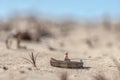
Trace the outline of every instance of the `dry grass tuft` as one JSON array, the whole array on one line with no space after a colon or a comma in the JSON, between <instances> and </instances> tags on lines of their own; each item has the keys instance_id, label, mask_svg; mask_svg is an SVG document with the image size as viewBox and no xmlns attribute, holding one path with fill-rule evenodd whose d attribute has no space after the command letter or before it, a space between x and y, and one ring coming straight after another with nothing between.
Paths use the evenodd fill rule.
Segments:
<instances>
[{"instance_id":1,"label":"dry grass tuft","mask_svg":"<svg viewBox=\"0 0 120 80\"><path fill-rule=\"evenodd\" d=\"M30 59L24 58L23 59L27 60L29 62L35 67L37 68L36 61L36 60L38 56L38 54L34 55L33 52L30 54L29 55Z\"/></svg>"}]
</instances>

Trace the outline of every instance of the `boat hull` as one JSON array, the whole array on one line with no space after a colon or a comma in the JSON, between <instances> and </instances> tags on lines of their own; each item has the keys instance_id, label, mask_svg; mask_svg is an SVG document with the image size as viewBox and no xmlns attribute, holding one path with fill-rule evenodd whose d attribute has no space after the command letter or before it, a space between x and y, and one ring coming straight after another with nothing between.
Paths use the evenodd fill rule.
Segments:
<instances>
[{"instance_id":1,"label":"boat hull","mask_svg":"<svg viewBox=\"0 0 120 80\"><path fill-rule=\"evenodd\" d=\"M83 62L79 62L73 61L67 62L59 60L57 60L53 58L51 58L50 62L51 66L65 68L83 68Z\"/></svg>"}]
</instances>

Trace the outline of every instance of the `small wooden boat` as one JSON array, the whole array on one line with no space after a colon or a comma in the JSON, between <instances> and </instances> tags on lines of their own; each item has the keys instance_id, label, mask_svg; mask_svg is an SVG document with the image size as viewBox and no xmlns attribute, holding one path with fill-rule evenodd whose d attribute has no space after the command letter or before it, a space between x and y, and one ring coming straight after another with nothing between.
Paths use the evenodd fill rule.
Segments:
<instances>
[{"instance_id":1,"label":"small wooden boat","mask_svg":"<svg viewBox=\"0 0 120 80\"><path fill-rule=\"evenodd\" d=\"M67 62L59 60L57 60L53 58L51 58L50 62L51 66L65 68L83 68L83 62L82 61L78 62L74 61Z\"/></svg>"}]
</instances>

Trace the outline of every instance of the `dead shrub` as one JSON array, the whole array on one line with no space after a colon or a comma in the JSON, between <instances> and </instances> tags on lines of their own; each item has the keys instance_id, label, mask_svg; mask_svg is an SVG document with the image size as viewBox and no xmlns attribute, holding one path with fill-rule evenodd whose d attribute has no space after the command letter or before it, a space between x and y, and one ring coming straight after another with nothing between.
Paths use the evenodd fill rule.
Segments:
<instances>
[{"instance_id":1,"label":"dead shrub","mask_svg":"<svg viewBox=\"0 0 120 80\"><path fill-rule=\"evenodd\" d=\"M29 62L35 67L37 68L36 62L37 64L36 60L38 56L38 54L34 55L33 52L30 54L29 55L30 59L26 58L22 58Z\"/></svg>"}]
</instances>

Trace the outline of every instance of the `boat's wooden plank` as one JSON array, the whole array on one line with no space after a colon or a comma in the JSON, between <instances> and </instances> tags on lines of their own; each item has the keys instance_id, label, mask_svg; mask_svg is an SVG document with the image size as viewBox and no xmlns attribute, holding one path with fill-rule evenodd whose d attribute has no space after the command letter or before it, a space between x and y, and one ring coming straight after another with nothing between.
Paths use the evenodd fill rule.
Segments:
<instances>
[{"instance_id":1,"label":"boat's wooden plank","mask_svg":"<svg viewBox=\"0 0 120 80\"><path fill-rule=\"evenodd\" d=\"M59 60L57 60L53 58L51 58L50 62L51 66L59 67L66 68L79 68L83 67L83 63L79 62L72 61L70 62L66 62Z\"/></svg>"}]
</instances>

